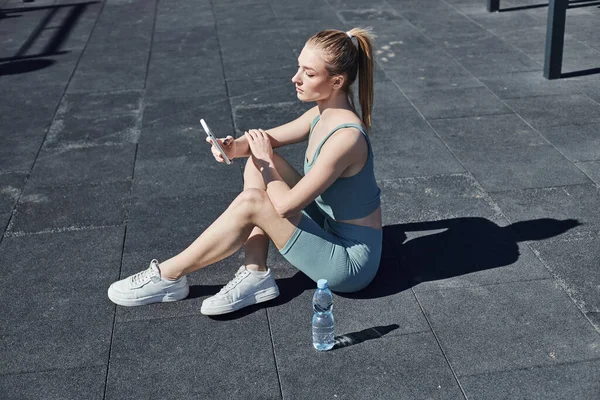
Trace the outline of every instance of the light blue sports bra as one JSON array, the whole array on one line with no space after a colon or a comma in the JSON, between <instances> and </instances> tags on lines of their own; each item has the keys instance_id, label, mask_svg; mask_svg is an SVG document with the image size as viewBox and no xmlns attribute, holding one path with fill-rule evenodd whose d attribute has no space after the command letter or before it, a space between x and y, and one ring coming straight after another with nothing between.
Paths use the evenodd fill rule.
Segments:
<instances>
[{"instance_id":1,"label":"light blue sports bra","mask_svg":"<svg viewBox=\"0 0 600 400\"><path fill-rule=\"evenodd\" d=\"M355 175L348 177L338 177L315 201L322 212L334 220L347 220L356 219L368 216L380 206L380 192L375 179L373 163L373 155L369 138L361 125L352 123L346 123L338 126L328 133L316 149L310 163L306 154L304 160L304 175L308 173L315 162L325 142L339 129L352 127L358 129L364 136L368 145L368 158L363 168ZM319 114L311 123L309 138L320 118Z\"/></svg>"}]
</instances>

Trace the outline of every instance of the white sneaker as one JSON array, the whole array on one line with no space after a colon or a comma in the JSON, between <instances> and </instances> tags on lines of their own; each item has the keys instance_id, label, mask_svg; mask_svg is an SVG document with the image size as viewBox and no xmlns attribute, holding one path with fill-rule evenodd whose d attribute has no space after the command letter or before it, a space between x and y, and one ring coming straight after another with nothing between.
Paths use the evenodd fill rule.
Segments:
<instances>
[{"instance_id":1,"label":"white sneaker","mask_svg":"<svg viewBox=\"0 0 600 400\"><path fill-rule=\"evenodd\" d=\"M201 313L205 315L219 315L235 311L247 306L270 300L276 298L279 294L279 290L270 270L266 272L252 272L247 270L245 266L241 266L236 273L234 278L215 295L204 300L201 307Z\"/></svg>"},{"instance_id":2,"label":"white sneaker","mask_svg":"<svg viewBox=\"0 0 600 400\"><path fill-rule=\"evenodd\" d=\"M111 301L119 305L126 306L136 306L159 302L167 302L180 300L186 298L189 293L189 287L185 276L177 280L168 280L161 277L160 271L157 260L152 260L148 269L124 279L113 283L108 290L108 296Z\"/></svg>"}]
</instances>

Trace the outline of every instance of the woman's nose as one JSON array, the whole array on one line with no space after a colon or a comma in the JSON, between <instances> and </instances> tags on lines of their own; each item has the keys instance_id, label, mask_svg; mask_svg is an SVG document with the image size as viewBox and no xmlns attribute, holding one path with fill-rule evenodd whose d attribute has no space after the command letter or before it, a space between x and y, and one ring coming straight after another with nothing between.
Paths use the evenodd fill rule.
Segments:
<instances>
[{"instance_id":1,"label":"woman's nose","mask_svg":"<svg viewBox=\"0 0 600 400\"><path fill-rule=\"evenodd\" d=\"M300 83L299 78L299 73L297 72L292 78L292 82L296 84L296 83Z\"/></svg>"}]
</instances>

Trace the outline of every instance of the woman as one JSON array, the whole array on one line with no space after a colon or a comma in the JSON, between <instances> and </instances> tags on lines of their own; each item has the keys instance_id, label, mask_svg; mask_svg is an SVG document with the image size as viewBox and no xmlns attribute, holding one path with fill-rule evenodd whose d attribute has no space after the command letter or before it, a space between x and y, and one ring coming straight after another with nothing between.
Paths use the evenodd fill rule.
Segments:
<instances>
[{"instance_id":1,"label":"woman","mask_svg":"<svg viewBox=\"0 0 600 400\"><path fill-rule=\"evenodd\" d=\"M185 275L229 256L245 246L245 264L239 268L234 278L215 295L203 301L201 312L207 315L223 314L278 297L279 291L271 272L266 265L268 245L270 239L289 262L314 280L327 279L333 291L355 292L367 286L375 276L380 261L382 242L380 195L373 172L373 155L366 131L370 126L373 95L372 37L367 30L355 28L347 32L332 30L319 32L308 40L298 59L298 70L292 79L300 101L318 104L294 121L270 130L252 129L236 140L230 136L219 140L229 158L248 157L244 173L244 190L212 225L184 251L160 264L153 259L148 269L112 284L108 291L109 298L119 305L130 306L184 299L190 291ZM272 149L278 147L308 139L303 177ZM362 119L357 116L350 87L359 75L359 97ZM212 152L217 161L224 162L222 157L213 145Z\"/></svg>"}]
</instances>

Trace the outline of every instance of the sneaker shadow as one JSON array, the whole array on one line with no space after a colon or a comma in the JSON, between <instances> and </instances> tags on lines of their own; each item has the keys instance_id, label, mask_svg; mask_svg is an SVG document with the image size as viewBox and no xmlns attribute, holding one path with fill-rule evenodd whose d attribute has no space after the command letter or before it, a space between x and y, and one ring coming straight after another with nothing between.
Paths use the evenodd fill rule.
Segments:
<instances>
[{"instance_id":1,"label":"sneaker shadow","mask_svg":"<svg viewBox=\"0 0 600 400\"><path fill-rule=\"evenodd\" d=\"M224 321L242 318L264 308L281 305L287 303L307 290L315 288L315 283L303 273L298 270L292 277L279 279L276 280L279 289L280 295L275 299L265 302L249 306L237 311L222 315L208 316L213 319ZM192 285L187 299L191 299L201 297L211 296L215 294L221 289L222 285Z\"/></svg>"}]
</instances>

